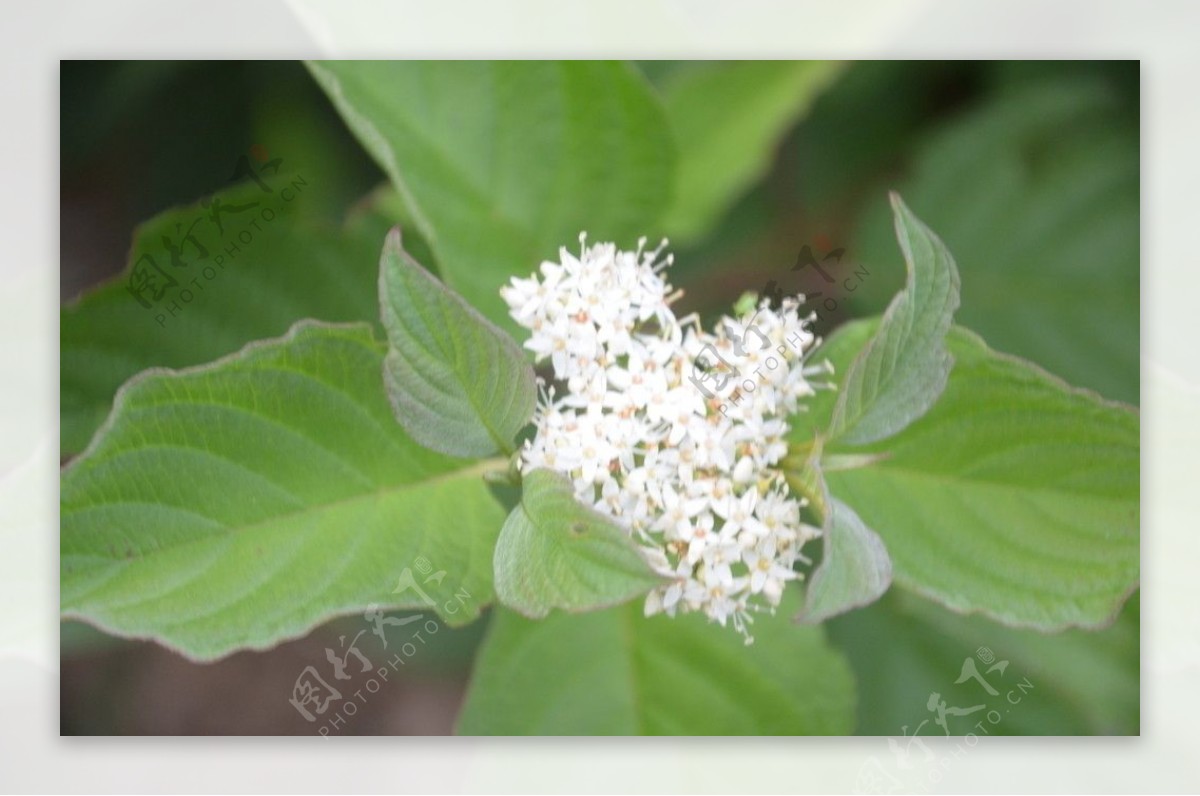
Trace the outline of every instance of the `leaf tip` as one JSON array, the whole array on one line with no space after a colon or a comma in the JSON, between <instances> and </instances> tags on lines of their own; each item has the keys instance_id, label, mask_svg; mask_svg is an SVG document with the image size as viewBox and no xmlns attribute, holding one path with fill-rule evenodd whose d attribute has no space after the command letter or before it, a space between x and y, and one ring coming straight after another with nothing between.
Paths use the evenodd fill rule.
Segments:
<instances>
[{"instance_id":1,"label":"leaf tip","mask_svg":"<svg viewBox=\"0 0 1200 796\"><path fill-rule=\"evenodd\" d=\"M396 251L403 251L403 246L402 231L400 225L394 225L389 230L386 236L385 243L385 249Z\"/></svg>"}]
</instances>

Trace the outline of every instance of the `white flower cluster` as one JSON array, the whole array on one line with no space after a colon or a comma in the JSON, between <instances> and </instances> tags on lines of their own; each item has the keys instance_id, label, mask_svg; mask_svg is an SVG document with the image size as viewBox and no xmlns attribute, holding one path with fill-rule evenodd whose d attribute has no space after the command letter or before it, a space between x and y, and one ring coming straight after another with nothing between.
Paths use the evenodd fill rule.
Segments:
<instances>
[{"instance_id":1,"label":"white flower cluster","mask_svg":"<svg viewBox=\"0 0 1200 796\"><path fill-rule=\"evenodd\" d=\"M563 248L559 263L545 262L530 279L515 279L501 291L515 320L533 333L525 344L540 360L551 359L556 385L543 386L535 415L536 435L521 451L520 469L547 468L569 475L579 499L627 528L655 568L672 580L648 594L645 613L701 610L724 626L728 620L748 639L751 611L778 605L786 582L799 576L793 568L804 544L820 531L800 521L801 501L790 497L784 478L775 467L786 454L787 414L797 410L798 399L812 394L814 385L805 378L827 371L825 367L805 368L804 356L816 341L798 312L800 300L790 299L776 312L763 300L751 319L721 318L716 335L703 332L695 315L678 321L669 305L675 299L663 273L673 258L658 259L664 245L646 252L644 238L635 252L620 251L609 242L587 246L583 235L578 258Z\"/></svg>"}]
</instances>

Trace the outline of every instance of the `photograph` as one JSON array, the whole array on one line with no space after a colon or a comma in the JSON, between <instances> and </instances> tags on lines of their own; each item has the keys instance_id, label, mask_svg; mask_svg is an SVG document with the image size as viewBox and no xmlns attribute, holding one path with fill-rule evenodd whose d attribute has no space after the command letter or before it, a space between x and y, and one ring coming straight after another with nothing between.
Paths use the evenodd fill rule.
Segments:
<instances>
[{"instance_id":1,"label":"photograph","mask_svg":"<svg viewBox=\"0 0 1200 796\"><path fill-rule=\"evenodd\" d=\"M893 736L855 775L859 793L893 792L912 767L935 759L928 737L974 743L987 736L1135 736L1140 735L1140 66L1138 61L421 61L62 61L60 79L60 731L62 735Z\"/></svg>"}]
</instances>

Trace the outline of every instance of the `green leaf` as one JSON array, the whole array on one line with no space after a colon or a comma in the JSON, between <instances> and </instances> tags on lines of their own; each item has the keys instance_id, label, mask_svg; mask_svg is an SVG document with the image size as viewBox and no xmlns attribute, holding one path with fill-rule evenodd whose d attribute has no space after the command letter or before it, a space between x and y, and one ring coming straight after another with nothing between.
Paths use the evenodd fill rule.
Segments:
<instances>
[{"instance_id":1,"label":"green leaf","mask_svg":"<svg viewBox=\"0 0 1200 796\"><path fill-rule=\"evenodd\" d=\"M631 244L640 234L654 235L673 181L673 150L662 111L646 82L629 65L605 62L385 62L349 61L310 63L309 68L349 126L399 190L424 238L430 242L447 285L502 328L516 330L497 291L512 275L526 276L586 230L592 239Z\"/></svg>"},{"instance_id":2,"label":"green leaf","mask_svg":"<svg viewBox=\"0 0 1200 796\"><path fill-rule=\"evenodd\" d=\"M384 381L396 418L413 439L434 450L460 457L485 456L499 451L511 455L515 436L532 418L536 400L535 372L514 340L441 283L404 251L398 227L387 236L381 261L380 288L381 316L390 344L384 363Z\"/></svg>"},{"instance_id":3,"label":"green leaf","mask_svg":"<svg viewBox=\"0 0 1200 796\"><path fill-rule=\"evenodd\" d=\"M849 366L834 412L829 433L845 442L865 444L892 436L926 413L944 389L953 361L943 342L959 303L959 276L953 259L939 238L913 215L897 194L891 195L897 237L906 262L907 286L892 300L874 337Z\"/></svg>"},{"instance_id":4,"label":"green leaf","mask_svg":"<svg viewBox=\"0 0 1200 796\"><path fill-rule=\"evenodd\" d=\"M804 401L804 410L787 418L791 429L789 436L791 450L802 449L813 446L813 439L821 439L821 445L836 447L839 440L825 440L838 402L845 389L845 384L851 364L866 347L878 329L881 321L879 316L841 324L809 355L808 360L813 363L828 362L833 366L833 375L828 379L837 385L835 390L824 389L818 390Z\"/></svg>"},{"instance_id":5,"label":"green leaf","mask_svg":"<svg viewBox=\"0 0 1200 796\"><path fill-rule=\"evenodd\" d=\"M741 61L690 64L675 70L664 78L661 91L679 152L679 164L674 198L665 221L669 235L682 241L697 238L709 229L745 190L765 174L785 133L807 110L819 94L832 82L841 67L835 62L807 61Z\"/></svg>"},{"instance_id":6,"label":"green leaf","mask_svg":"<svg viewBox=\"0 0 1200 796\"><path fill-rule=\"evenodd\" d=\"M825 472L832 494L851 506L884 539L894 564L896 582L962 612L980 612L1008 624L1054 630L1070 626L1099 627L1109 622L1139 580L1139 419L1135 411L1069 385L1025 361L990 350L976 335L956 327L947 339L957 361L944 395L929 413L893 439L864 450L883 456L868 467Z\"/></svg>"},{"instance_id":7,"label":"green leaf","mask_svg":"<svg viewBox=\"0 0 1200 796\"><path fill-rule=\"evenodd\" d=\"M965 285L964 303L955 320L982 335L992 346L1036 362L1071 383L1132 404L1139 401L1140 339L1140 190L1139 108L1136 90L1128 97L1108 83L1083 76L1048 76L999 94L953 117L924 138L900 187L903 195L955 254ZM882 201L872 203L860 220L851 252L874 276L854 295L873 299L855 314L875 314L895 288L884 278L873 278L892 257L893 243L885 231L888 208ZM1135 87L1138 80L1137 63L1120 66Z\"/></svg>"},{"instance_id":8,"label":"green leaf","mask_svg":"<svg viewBox=\"0 0 1200 796\"><path fill-rule=\"evenodd\" d=\"M388 607L425 607L418 594L393 594L405 569L422 556L447 576L424 589L450 624L470 621L492 597L492 549L504 514L480 477L488 462L467 465L418 447L395 424L380 382L383 353L367 325L333 326L303 321L281 339L256 343L216 363L181 371L149 370L120 389L111 416L85 453L63 472L61 483L61 605L66 617L83 619L117 635L153 638L197 659L211 659L244 647L263 648L301 634L335 615L362 610L372 602Z\"/></svg>"},{"instance_id":9,"label":"green leaf","mask_svg":"<svg viewBox=\"0 0 1200 796\"><path fill-rule=\"evenodd\" d=\"M852 728L855 684L841 655L827 645L821 628L794 625L786 617L797 608L798 590L789 590L776 616L760 615L752 626L756 641L748 647L733 629L710 623L701 615L643 617L640 604L583 614L557 614L535 622L498 608L476 665L457 731L469 735L700 735L847 734Z\"/></svg>"},{"instance_id":10,"label":"green leaf","mask_svg":"<svg viewBox=\"0 0 1200 796\"><path fill-rule=\"evenodd\" d=\"M537 469L524 475L521 503L509 515L500 534L495 553L495 589L499 602L530 618L543 618L554 608L578 612L613 606L643 594L664 580L652 571L625 530L608 518L576 501L570 481L553 471Z\"/></svg>"},{"instance_id":11,"label":"green leaf","mask_svg":"<svg viewBox=\"0 0 1200 796\"><path fill-rule=\"evenodd\" d=\"M877 533L866 526L850 507L838 500L832 498L829 523L825 531L822 561L811 577L802 611L797 616L798 620L810 623L819 623L837 615L872 603L885 593L891 585L893 568L887 549Z\"/></svg>"},{"instance_id":12,"label":"green leaf","mask_svg":"<svg viewBox=\"0 0 1200 796\"><path fill-rule=\"evenodd\" d=\"M858 735L944 735L926 704L931 693L938 692L949 704L966 707L982 703L999 712L1001 721L990 724L983 713L947 718L951 734L979 733L974 724L982 719L990 735L1136 735L1139 730L1139 601L1136 594L1128 601L1114 625L1101 631L1070 630L1053 634L1007 627L979 616L961 616L901 590L893 590L880 601L864 609L839 617L824 625L831 639L849 658L859 684ZM975 656L979 670L999 694L990 696L974 679L956 684L965 658ZM983 647L998 661L1009 660L1008 668L990 674L978 655ZM1015 689L1023 679L1032 685L1032 689ZM1007 701L1011 691L1018 704Z\"/></svg>"},{"instance_id":13,"label":"green leaf","mask_svg":"<svg viewBox=\"0 0 1200 796\"><path fill-rule=\"evenodd\" d=\"M223 216L223 234L209 220L201 204L166 211L136 229L128 265L120 276L62 308L60 320L60 390L61 456L80 453L109 412L118 387L136 374L151 367L188 367L234 352L251 341L283 335L293 323L305 317L334 322L373 321L379 316L375 289L380 241L388 228L369 219L341 230L298 218L300 205L322 186L298 184L304 174L274 183L294 198L286 202L279 190L270 198L251 182L216 195L223 204L239 207L258 202L252 210ZM178 283L144 307L128 289L132 268L146 268L166 284L147 258ZM163 239L179 245L181 233L190 229L207 256L190 244L181 246L184 265L173 267Z\"/></svg>"},{"instance_id":14,"label":"green leaf","mask_svg":"<svg viewBox=\"0 0 1200 796\"><path fill-rule=\"evenodd\" d=\"M818 623L839 614L874 602L890 587L892 576L892 565L882 540L870 529L866 527L852 509L831 497L821 466L823 448L820 437L816 437L803 460L798 465L792 460L785 460L785 474L792 492L807 500L808 510L815 515L822 530L822 557L808 578L803 607L796 620L809 623Z\"/></svg>"}]
</instances>

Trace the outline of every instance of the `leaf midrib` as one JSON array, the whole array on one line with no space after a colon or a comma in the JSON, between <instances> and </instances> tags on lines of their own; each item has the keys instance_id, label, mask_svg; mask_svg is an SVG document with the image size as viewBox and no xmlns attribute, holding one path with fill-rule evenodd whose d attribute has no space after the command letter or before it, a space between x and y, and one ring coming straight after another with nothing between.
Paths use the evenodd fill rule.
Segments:
<instances>
[{"instance_id":1,"label":"leaf midrib","mask_svg":"<svg viewBox=\"0 0 1200 796\"><path fill-rule=\"evenodd\" d=\"M462 343L461 333L472 322L483 324L485 333L508 336L504 331L490 325L482 315L473 315L468 304L458 307L453 295L444 295L427 304L437 304L437 307L422 307L426 302L409 302L429 328L430 312L436 311L440 315L444 326L453 337L455 344L452 351L441 351L440 361L448 363L449 370L454 373L462 389L462 394L491 439L497 450L510 456L513 451L512 441L492 424L491 414L484 405L486 398L478 395L470 376L470 366L457 354L468 349ZM458 310L466 316L467 324L456 323L449 310ZM501 368L485 368L484 373L494 373L498 379L502 374ZM515 391L510 389L508 397L509 403L505 413L506 418L511 407ZM418 278L435 281L431 274L417 274ZM432 354L429 349L422 347L427 353ZM433 356L435 363L440 359ZM433 341L438 344L437 335Z\"/></svg>"},{"instance_id":2,"label":"leaf midrib","mask_svg":"<svg viewBox=\"0 0 1200 796\"><path fill-rule=\"evenodd\" d=\"M899 466L893 463L895 459L888 459L874 467L857 469L861 473L892 473L918 480L934 481L949 487L973 486L1008 491L1015 491L1025 494L1033 494L1056 497L1064 496L1097 500L1108 503L1121 503L1136 500L1136 496L1114 497L1110 495L1031 485L1025 485L986 479L974 479L957 477L953 474L919 469L911 466ZM853 473L857 470L834 471L841 473ZM845 477L853 479L853 475L833 477Z\"/></svg>"},{"instance_id":3,"label":"leaf midrib","mask_svg":"<svg viewBox=\"0 0 1200 796\"><path fill-rule=\"evenodd\" d=\"M223 539L234 533L247 533L275 523L283 522L306 515L317 515L359 502L365 502L401 494L410 490L421 489L484 472L489 468L506 465L505 459L485 459L465 467L440 473L430 478L389 485L382 488L323 503L308 505L298 510L273 515L250 523L238 525L228 525L210 535L187 540L154 549L134 560L144 560L160 553L171 552L218 538ZM95 508L139 504L144 501L123 501L91 503L78 509L64 511L63 518L84 513ZM129 559L81 553L64 553L64 558L75 556L98 559L117 564L129 564Z\"/></svg>"}]
</instances>

